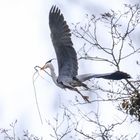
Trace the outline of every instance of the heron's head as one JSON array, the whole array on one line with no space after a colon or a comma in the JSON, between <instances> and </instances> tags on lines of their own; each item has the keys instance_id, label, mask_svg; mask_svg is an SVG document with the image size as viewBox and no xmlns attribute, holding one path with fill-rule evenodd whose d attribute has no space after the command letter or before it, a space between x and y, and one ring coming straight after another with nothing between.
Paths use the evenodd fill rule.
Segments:
<instances>
[{"instance_id":1,"label":"heron's head","mask_svg":"<svg viewBox=\"0 0 140 140\"><path fill-rule=\"evenodd\" d=\"M52 62L51 64L52 60L54 60L55 59L51 59L51 60L47 61L43 67L41 67L41 71L42 70L52 67Z\"/></svg>"}]
</instances>

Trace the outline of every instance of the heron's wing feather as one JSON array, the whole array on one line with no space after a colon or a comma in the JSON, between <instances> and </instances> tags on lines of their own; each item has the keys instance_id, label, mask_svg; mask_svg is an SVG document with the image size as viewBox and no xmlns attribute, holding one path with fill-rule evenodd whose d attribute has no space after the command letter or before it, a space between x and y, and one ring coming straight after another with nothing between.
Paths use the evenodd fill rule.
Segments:
<instances>
[{"instance_id":1,"label":"heron's wing feather","mask_svg":"<svg viewBox=\"0 0 140 140\"><path fill-rule=\"evenodd\" d=\"M73 44L71 40L71 35L70 30L63 16L60 12L60 11L57 7L53 6L50 11L49 16L49 24L51 32L51 36L52 40L55 50L58 62L59 73L59 77L63 76L74 77L77 75L78 66L77 62L77 58L76 53L73 47L72 48Z\"/></svg>"},{"instance_id":2,"label":"heron's wing feather","mask_svg":"<svg viewBox=\"0 0 140 140\"><path fill-rule=\"evenodd\" d=\"M83 82L87 80L90 80L92 78L102 78L110 80L118 80L131 78L132 77L128 74L124 72L120 71L116 71L116 72L101 74L95 74L89 73L91 74L85 74L76 76L78 80L81 80L79 81Z\"/></svg>"}]
</instances>

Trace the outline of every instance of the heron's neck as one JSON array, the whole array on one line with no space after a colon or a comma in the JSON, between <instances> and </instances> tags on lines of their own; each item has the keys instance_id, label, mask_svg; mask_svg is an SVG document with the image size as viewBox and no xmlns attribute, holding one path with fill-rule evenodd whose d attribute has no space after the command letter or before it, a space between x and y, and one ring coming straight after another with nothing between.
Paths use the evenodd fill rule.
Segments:
<instances>
[{"instance_id":1,"label":"heron's neck","mask_svg":"<svg viewBox=\"0 0 140 140\"><path fill-rule=\"evenodd\" d=\"M52 79L53 80L56 85L57 83L57 77L55 73L54 68L52 64L50 64L50 68L49 66L50 70Z\"/></svg>"}]
</instances>

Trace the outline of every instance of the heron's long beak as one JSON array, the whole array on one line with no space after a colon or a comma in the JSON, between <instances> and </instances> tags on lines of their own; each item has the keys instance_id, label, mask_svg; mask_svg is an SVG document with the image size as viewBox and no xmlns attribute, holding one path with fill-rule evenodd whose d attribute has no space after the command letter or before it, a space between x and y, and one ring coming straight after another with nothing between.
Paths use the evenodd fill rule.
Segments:
<instances>
[{"instance_id":1,"label":"heron's long beak","mask_svg":"<svg viewBox=\"0 0 140 140\"><path fill-rule=\"evenodd\" d=\"M43 70L49 67L49 62L50 64L52 60L56 60L55 59L56 58L51 59L45 63L45 64L42 68L41 66L41 70Z\"/></svg>"},{"instance_id":2,"label":"heron's long beak","mask_svg":"<svg viewBox=\"0 0 140 140\"><path fill-rule=\"evenodd\" d=\"M46 63L42 68L41 66L41 70L47 69L48 68L48 64Z\"/></svg>"}]
</instances>

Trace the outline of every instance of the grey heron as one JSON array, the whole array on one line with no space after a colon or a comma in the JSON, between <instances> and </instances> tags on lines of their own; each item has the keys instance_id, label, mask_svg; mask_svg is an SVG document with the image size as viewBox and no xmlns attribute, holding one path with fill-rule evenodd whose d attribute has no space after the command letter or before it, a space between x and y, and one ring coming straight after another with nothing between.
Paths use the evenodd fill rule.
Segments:
<instances>
[{"instance_id":1,"label":"grey heron","mask_svg":"<svg viewBox=\"0 0 140 140\"><path fill-rule=\"evenodd\" d=\"M78 75L78 68L77 55L75 50L73 47L73 43L72 43L70 30L65 20L64 19L63 14L61 13L59 8L55 6L52 6L52 7L49 14L49 24L51 33L51 37L52 41L55 51L57 59L58 65L58 76L56 76L54 68L51 62L52 60L49 61L45 63L45 65L40 69L44 70L48 68L50 69L51 75L52 78L55 84L61 88L65 89L65 88L76 91L77 92L82 96L84 100L89 102L88 97L89 96L83 96L79 90L75 87L81 86L84 87L88 89L87 85L84 83L83 82L92 78L101 78L115 80L119 80L124 79L131 78L130 75L124 72L118 71L112 73L98 74L91 74L93 73L88 74Z\"/></svg>"}]
</instances>

